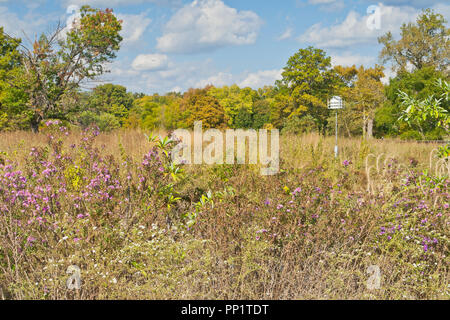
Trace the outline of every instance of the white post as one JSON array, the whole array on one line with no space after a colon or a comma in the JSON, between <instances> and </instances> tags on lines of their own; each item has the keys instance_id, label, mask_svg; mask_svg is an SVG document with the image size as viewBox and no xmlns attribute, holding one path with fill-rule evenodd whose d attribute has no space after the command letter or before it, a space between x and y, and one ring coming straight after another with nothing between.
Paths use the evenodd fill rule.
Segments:
<instances>
[{"instance_id":1,"label":"white post","mask_svg":"<svg viewBox=\"0 0 450 320\"><path fill-rule=\"evenodd\" d=\"M338 113L338 111L336 108L336 120L335 133L336 137L335 148L335 158L339 157L338 156L338 115L337 117Z\"/></svg>"},{"instance_id":2,"label":"white post","mask_svg":"<svg viewBox=\"0 0 450 320\"><path fill-rule=\"evenodd\" d=\"M336 110L335 119L335 147L334 149L335 157L337 160L338 154L338 109L342 109L343 107L343 101L341 97L337 96L333 96L330 101L329 99L328 102L328 108L330 109L334 109Z\"/></svg>"}]
</instances>

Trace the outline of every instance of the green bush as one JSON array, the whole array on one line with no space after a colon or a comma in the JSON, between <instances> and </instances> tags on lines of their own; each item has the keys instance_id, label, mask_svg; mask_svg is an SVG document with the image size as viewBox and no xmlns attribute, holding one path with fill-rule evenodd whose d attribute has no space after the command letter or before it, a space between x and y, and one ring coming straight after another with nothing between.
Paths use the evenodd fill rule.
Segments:
<instances>
[{"instance_id":1,"label":"green bush","mask_svg":"<svg viewBox=\"0 0 450 320\"><path fill-rule=\"evenodd\" d=\"M285 125L281 132L283 134L292 134L309 133L315 131L317 131L317 125L315 120L312 116L308 115L307 115L303 117L294 116L287 120Z\"/></svg>"},{"instance_id":2,"label":"green bush","mask_svg":"<svg viewBox=\"0 0 450 320\"><path fill-rule=\"evenodd\" d=\"M400 135L400 138L403 140L422 140L422 138L419 132L415 130L409 130L404 132Z\"/></svg>"},{"instance_id":3,"label":"green bush","mask_svg":"<svg viewBox=\"0 0 450 320\"><path fill-rule=\"evenodd\" d=\"M98 126L101 131L109 131L120 128L120 123L114 115L107 113L103 113L97 118L96 122Z\"/></svg>"},{"instance_id":4,"label":"green bush","mask_svg":"<svg viewBox=\"0 0 450 320\"><path fill-rule=\"evenodd\" d=\"M105 132L120 128L121 125L118 119L114 115L107 113L102 113L98 115L91 111L83 111L78 118L78 123L84 128L94 125L98 126L100 130Z\"/></svg>"}]
</instances>

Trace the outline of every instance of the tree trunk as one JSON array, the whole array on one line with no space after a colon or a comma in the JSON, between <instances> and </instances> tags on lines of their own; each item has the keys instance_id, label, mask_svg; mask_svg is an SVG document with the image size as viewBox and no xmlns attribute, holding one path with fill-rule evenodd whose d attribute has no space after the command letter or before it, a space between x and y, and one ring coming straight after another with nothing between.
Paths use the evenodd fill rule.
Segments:
<instances>
[{"instance_id":1,"label":"tree trunk","mask_svg":"<svg viewBox=\"0 0 450 320\"><path fill-rule=\"evenodd\" d=\"M370 118L369 118L367 122L367 138L370 139L373 137L373 122L374 120Z\"/></svg>"},{"instance_id":2,"label":"tree trunk","mask_svg":"<svg viewBox=\"0 0 450 320\"><path fill-rule=\"evenodd\" d=\"M34 122L32 122L31 125L31 129L33 133L38 133L39 131L39 124Z\"/></svg>"},{"instance_id":3,"label":"tree trunk","mask_svg":"<svg viewBox=\"0 0 450 320\"><path fill-rule=\"evenodd\" d=\"M344 123L348 136L348 137L352 137L350 130L348 126L347 120L346 122L345 120Z\"/></svg>"},{"instance_id":4,"label":"tree trunk","mask_svg":"<svg viewBox=\"0 0 450 320\"><path fill-rule=\"evenodd\" d=\"M39 131L39 125L41 121L40 117L35 115L31 120L30 125L31 129L33 133L38 133Z\"/></svg>"},{"instance_id":5,"label":"tree trunk","mask_svg":"<svg viewBox=\"0 0 450 320\"><path fill-rule=\"evenodd\" d=\"M362 125L363 133L363 139L366 139L366 132L367 124L366 117L367 116L363 115L363 127Z\"/></svg>"},{"instance_id":6,"label":"tree trunk","mask_svg":"<svg viewBox=\"0 0 450 320\"><path fill-rule=\"evenodd\" d=\"M363 103L362 109L363 123L362 128L363 138L365 141L366 137L367 121L366 113L365 111L365 107Z\"/></svg>"}]
</instances>

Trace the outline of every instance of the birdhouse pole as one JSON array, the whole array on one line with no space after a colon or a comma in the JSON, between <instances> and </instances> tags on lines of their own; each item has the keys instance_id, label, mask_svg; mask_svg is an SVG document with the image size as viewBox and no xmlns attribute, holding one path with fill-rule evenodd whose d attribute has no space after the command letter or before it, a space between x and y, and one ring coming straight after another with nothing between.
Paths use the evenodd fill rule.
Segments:
<instances>
[{"instance_id":1,"label":"birdhouse pole","mask_svg":"<svg viewBox=\"0 0 450 320\"><path fill-rule=\"evenodd\" d=\"M337 96L333 96L329 101L328 99L328 108L332 110L336 110L335 113L335 146L334 150L335 158L339 157L338 156L338 110L343 108L343 101L341 97Z\"/></svg>"}]
</instances>

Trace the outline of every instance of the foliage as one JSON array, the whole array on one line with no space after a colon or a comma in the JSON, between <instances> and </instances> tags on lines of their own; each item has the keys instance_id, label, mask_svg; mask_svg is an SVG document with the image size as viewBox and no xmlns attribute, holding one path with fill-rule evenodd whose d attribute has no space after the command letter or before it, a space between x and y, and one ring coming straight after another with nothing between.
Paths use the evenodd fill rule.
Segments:
<instances>
[{"instance_id":1,"label":"foliage","mask_svg":"<svg viewBox=\"0 0 450 320\"><path fill-rule=\"evenodd\" d=\"M25 47L20 40L8 36L0 28L0 130L31 129L37 132L43 119L60 119L83 128L96 124L103 131L121 128L161 129L171 130L191 127L195 121L202 121L204 128L276 128L286 132L308 132L312 130L325 134L334 133L334 113L327 109L327 100L335 95L343 96L346 110L339 115L339 133L347 136L416 138L443 139L447 132L441 127L435 126L429 117L418 126L417 121L401 122L396 121L405 108L401 98L398 94L399 90L418 101L440 96L443 90L436 85L437 78L448 82L448 30L443 16L431 10L425 10L418 18L416 23L404 24L401 30L401 40L395 41L390 32L378 40L385 45L380 55L384 64L392 60L397 73L387 86L383 86L384 67L377 65L370 68L362 66L332 66L330 57L322 49L311 47L301 48L289 58L283 70L281 80L259 89L241 88L237 85L191 89L184 93L169 92L163 95L128 92L124 86L112 84L103 84L88 90L81 90L80 84L93 79L106 72L105 66L115 58L121 41L121 23L109 9L101 10L84 6L81 10L81 18L72 25L65 28L59 26L51 35L42 35L35 41L32 48ZM440 106L448 111L448 101L441 100ZM431 99L426 105L433 104Z\"/></svg>"},{"instance_id":2,"label":"foliage","mask_svg":"<svg viewBox=\"0 0 450 320\"><path fill-rule=\"evenodd\" d=\"M86 108L95 112L99 113L103 112L108 113L114 115L122 125L128 117L128 111L132 108L133 102L133 97L131 93L128 93L126 88L122 86L118 85L109 84L106 84L95 87L89 95Z\"/></svg>"},{"instance_id":3,"label":"foliage","mask_svg":"<svg viewBox=\"0 0 450 320\"><path fill-rule=\"evenodd\" d=\"M347 69L342 68L337 70L341 77L345 79L346 86L340 87L339 91L345 102L345 110L344 121L345 127L349 135L355 134L355 120L360 123L356 128L362 128L362 133L363 137L372 137L373 122L375 117L375 110L383 104L384 100L384 87L381 80L384 76L383 67L378 65L373 68L365 68L362 66L356 70L354 67Z\"/></svg>"},{"instance_id":4,"label":"foliage","mask_svg":"<svg viewBox=\"0 0 450 320\"><path fill-rule=\"evenodd\" d=\"M317 131L317 125L314 118L309 115L307 115L302 117L294 116L290 118L289 118L281 132L281 133L292 134L296 134L309 133Z\"/></svg>"},{"instance_id":5,"label":"foliage","mask_svg":"<svg viewBox=\"0 0 450 320\"><path fill-rule=\"evenodd\" d=\"M29 116L25 107L27 96L25 92L19 88L11 84L15 76L21 72L21 60L20 53L18 49L22 39L13 38L5 34L2 27L0 27L0 130L8 127L12 129L23 128L23 122L27 121Z\"/></svg>"},{"instance_id":6,"label":"foliage","mask_svg":"<svg viewBox=\"0 0 450 320\"><path fill-rule=\"evenodd\" d=\"M121 23L108 8L104 11L87 6L83 6L80 11L81 18L79 22L65 34L66 29L60 26L49 36L43 34L33 44L33 49L22 46L20 50L22 67L20 72L15 75L14 83L19 88L25 91L29 97L28 106L31 113L31 128L36 131L41 121L46 118L57 117L64 117L62 101L64 97L72 95L82 81L91 80L105 72L104 64L115 58L122 38L119 34L121 27Z\"/></svg>"},{"instance_id":7,"label":"foliage","mask_svg":"<svg viewBox=\"0 0 450 320\"><path fill-rule=\"evenodd\" d=\"M450 118L448 110L443 107L443 103L449 101L448 96L450 89L448 83L445 81L439 80L437 85L443 89L444 93L439 97L430 96L422 100L418 100L401 91L399 93L403 105L405 109L400 116L399 120L407 123L411 126L417 126L417 127L424 138L423 124L428 121L432 121L433 125L445 129L447 133L449 132Z\"/></svg>"},{"instance_id":8,"label":"foliage","mask_svg":"<svg viewBox=\"0 0 450 320\"><path fill-rule=\"evenodd\" d=\"M223 108L228 120L228 125L232 128L247 128L251 126L252 122L251 118L254 104L257 99L257 92L249 88L240 88L236 85L229 86L231 87L226 86L219 88L212 87L208 90L208 94L216 98L222 108Z\"/></svg>"},{"instance_id":9,"label":"foliage","mask_svg":"<svg viewBox=\"0 0 450 320\"><path fill-rule=\"evenodd\" d=\"M448 136L450 132L450 119L448 107L450 88L449 84L441 79L436 81L436 86L440 88L442 92L440 96L436 97L432 95L422 100L418 100L401 91L398 93L402 100L402 104L405 109L403 110L399 120L408 123L408 125L412 127L416 126L424 139L425 137L423 127L427 122L435 127L444 129ZM449 145L440 149L440 156L446 159L449 155L448 153ZM447 108L443 105L447 103Z\"/></svg>"},{"instance_id":10,"label":"foliage","mask_svg":"<svg viewBox=\"0 0 450 320\"><path fill-rule=\"evenodd\" d=\"M202 121L203 128L222 128L226 122L227 117L224 109L216 98L208 94L209 89L211 88L207 87L203 89L191 89L186 92L181 103L180 107L185 117L185 127L193 127L195 121Z\"/></svg>"},{"instance_id":11,"label":"foliage","mask_svg":"<svg viewBox=\"0 0 450 320\"><path fill-rule=\"evenodd\" d=\"M176 95L170 94L163 96L156 94L152 96L144 96L135 100L131 113L134 113L136 117L140 117L140 126L145 129L164 128L171 130L177 128L179 124L183 124L183 120L180 107L181 98Z\"/></svg>"},{"instance_id":12,"label":"foliage","mask_svg":"<svg viewBox=\"0 0 450 320\"><path fill-rule=\"evenodd\" d=\"M396 71L405 72L410 64L416 71L428 66L433 67L438 70L448 73L448 69L449 63L448 59L450 52L450 29L445 26L447 22L442 14L436 13L430 9L425 9L418 17L415 24L413 23L403 24L401 28L401 39L397 41L393 39L392 33L389 32L377 40L384 46L380 53L380 57L384 62L393 61L393 67Z\"/></svg>"},{"instance_id":13,"label":"foliage","mask_svg":"<svg viewBox=\"0 0 450 320\"><path fill-rule=\"evenodd\" d=\"M336 80L336 76L334 71L331 67L331 58L326 56L326 54L323 50L311 47L305 49L301 49L296 53L290 57L282 74L282 84L287 87L294 101L295 106L292 115L301 115L307 112L317 120L320 130L324 130L327 123L328 111L326 102L328 98Z\"/></svg>"},{"instance_id":14,"label":"foliage","mask_svg":"<svg viewBox=\"0 0 450 320\"><path fill-rule=\"evenodd\" d=\"M402 105L401 96L397 94L401 91L418 100L423 100L430 96L441 96L443 93L442 88L436 85L439 79L445 79L445 75L441 72L437 71L432 67L427 67L410 73L404 72L399 74L394 78L390 80L389 84L385 88L385 92L386 100L384 104L376 110L375 125L376 134L380 136L386 134L391 136L402 135L408 131L413 130L405 123L398 123L397 119L399 118L404 107ZM422 124L423 134L429 139L433 136L432 132L437 128L430 122ZM441 128L436 137L442 137L444 132ZM449 106L448 102L443 101L443 106L448 109ZM415 136L422 136L417 130Z\"/></svg>"}]
</instances>

